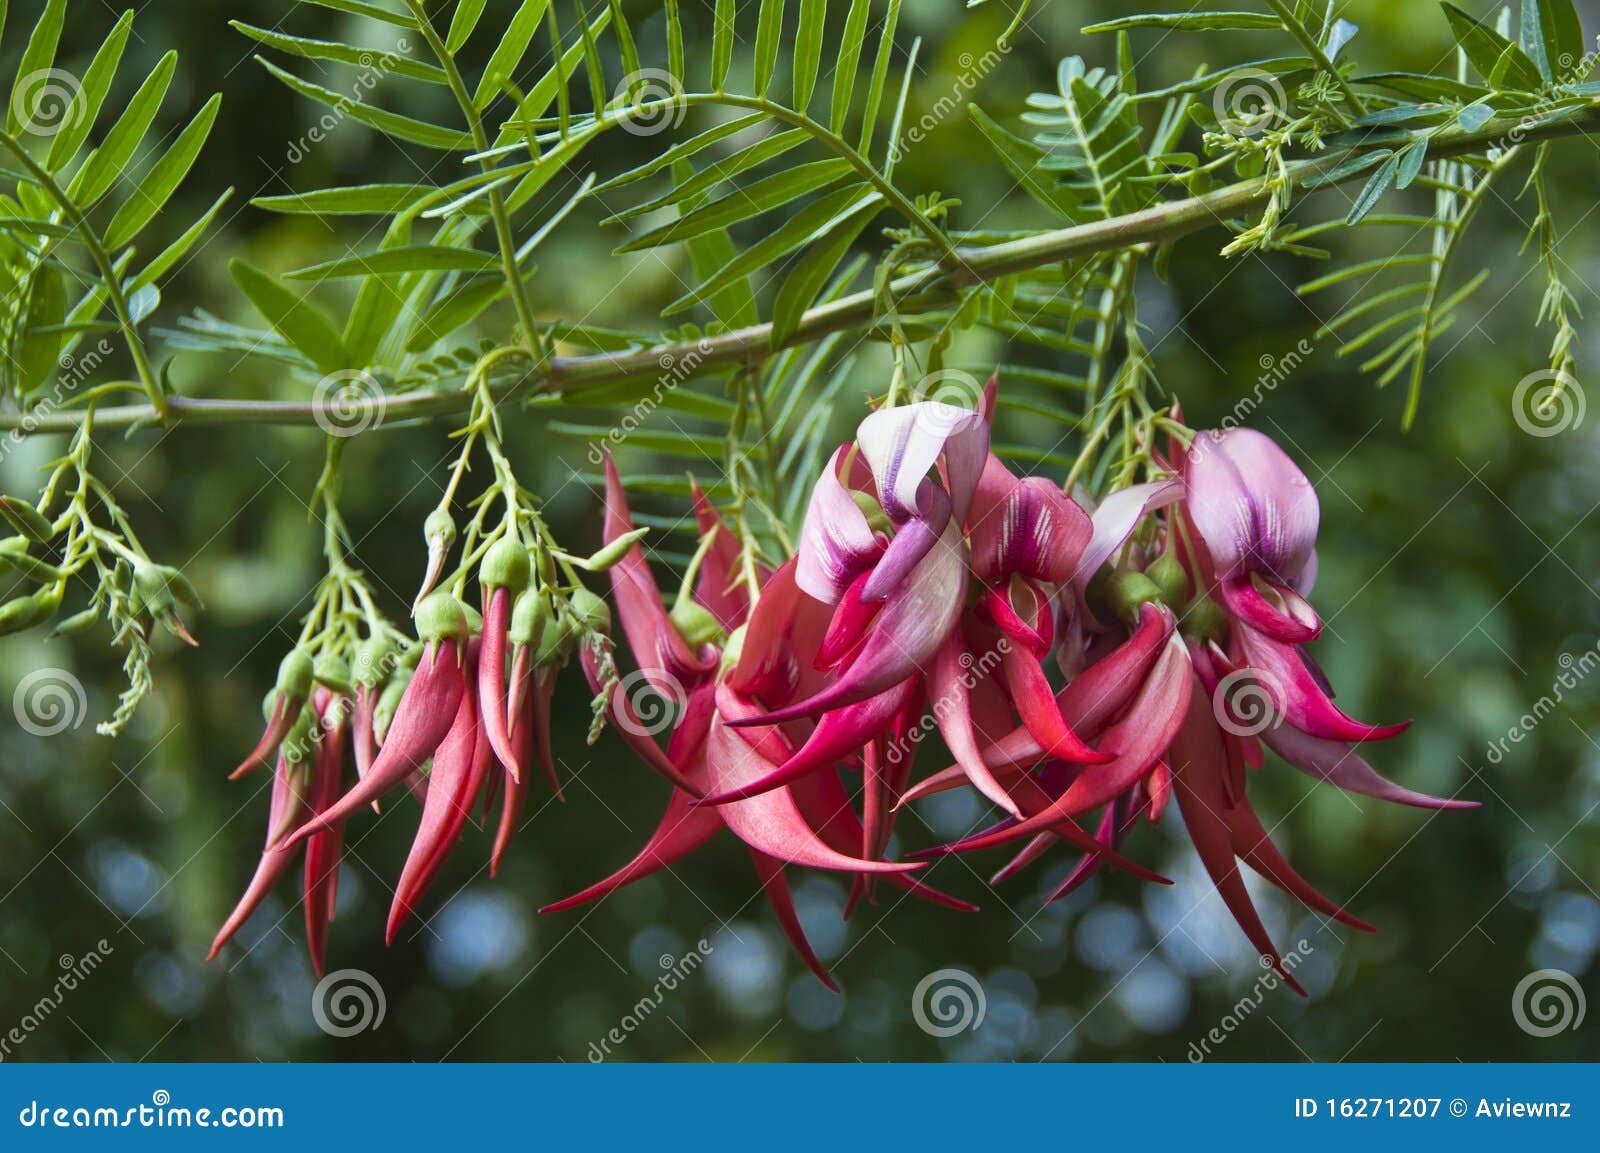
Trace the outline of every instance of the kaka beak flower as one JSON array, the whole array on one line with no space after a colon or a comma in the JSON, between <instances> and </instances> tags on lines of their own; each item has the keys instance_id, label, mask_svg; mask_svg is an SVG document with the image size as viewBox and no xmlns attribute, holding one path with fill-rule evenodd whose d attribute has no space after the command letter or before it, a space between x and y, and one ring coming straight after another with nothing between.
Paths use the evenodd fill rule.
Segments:
<instances>
[{"instance_id":1,"label":"kaka beak flower","mask_svg":"<svg viewBox=\"0 0 1600 1153\"><path fill-rule=\"evenodd\" d=\"M341 786L347 703L319 687L312 704L319 732L306 725L302 739L286 740L278 752L270 802L267 841L248 887L216 936L206 959L212 960L258 908L276 884L295 865L297 841L286 841L285 836L310 814L326 807ZM304 898L308 948L316 974L322 976L326 928L333 915L342 836L337 825L312 838L305 859ZM309 771L303 763L309 757Z\"/></svg>"},{"instance_id":2,"label":"kaka beak flower","mask_svg":"<svg viewBox=\"0 0 1600 1153\"><path fill-rule=\"evenodd\" d=\"M1232 617L1279 643L1298 644L1314 640L1320 632L1320 620L1305 598L1315 579L1319 504L1308 478L1270 438L1251 429L1198 432L1186 454L1183 477L1185 510L1209 557L1219 595Z\"/></svg>"},{"instance_id":3,"label":"kaka beak flower","mask_svg":"<svg viewBox=\"0 0 1600 1153\"><path fill-rule=\"evenodd\" d=\"M272 695L264 731L256 746L232 772L229 779L237 779L273 761L280 745L301 716L303 707L309 698L314 684L314 667L311 657L297 648L284 657L280 665L277 683Z\"/></svg>"},{"instance_id":4,"label":"kaka beak flower","mask_svg":"<svg viewBox=\"0 0 1600 1153\"><path fill-rule=\"evenodd\" d=\"M531 582L531 566L526 549L513 532L502 537L486 551L479 568L482 597L483 632L476 680L479 696L478 708L489 743L513 782L520 782L523 770L509 733L510 709L506 676L507 653L506 648L514 603Z\"/></svg>"},{"instance_id":5,"label":"kaka beak flower","mask_svg":"<svg viewBox=\"0 0 1600 1153\"><path fill-rule=\"evenodd\" d=\"M468 626L463 607L445 592L429 594L415 616L423 646L418 665L404 691L382 745L364 777L328 809L312 817L289 838L288 846L349 817L362 807L374 802L427 763L450 731L469 686L467 642Z\"/></svg>"}]
</instances>

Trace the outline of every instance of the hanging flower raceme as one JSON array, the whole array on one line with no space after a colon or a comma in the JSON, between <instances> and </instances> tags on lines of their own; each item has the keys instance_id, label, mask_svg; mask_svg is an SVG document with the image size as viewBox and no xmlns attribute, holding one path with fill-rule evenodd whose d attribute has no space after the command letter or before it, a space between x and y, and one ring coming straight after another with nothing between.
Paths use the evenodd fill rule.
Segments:
<instances>
[{"instance_id":1,"label":"hanging flower raceme","mask_svg":"<svg viewBox=\"0 0 1600 1153\"><path fill-rule=\"evenodd\" d=\"M1337 710L1321 672L1298 645L1316 635L1317 616L1306 600L1314 576L1317 506L1310 484L1284 453L1261 433L1198 433L1189 449L1174 452L1172 479L1115 492L1094 512L1092 535L1062 606L1075 642L1062 648L1065 663L1082 667L1055 697L1061 713L1112 759L1101 765L1062 766L1024 725L979 752L985 769L1011 793L1024 814L941 850L965 852L1026 840L1022 853L998 875L1012 874L1061 839L1078 841L1068 821L1101 808L1097 842L1049 899L1069 893L1112 857L1142 811L1154 822L1174 795L1201 860L1242 929L1263 955L1279 961L1237 869L1239 860L1324 915L1369 929L1313 889L1279 854L1246 797L1246 770L1261 767L1263 742L1301 770L1349 790L1400 803L1437 809L1470 807L1470 803L1418 794L1381 777L1350 744L1392 738L1407 725L1368 725ZM911 798L960 784L960 765L920 782Z\"/></svg>"},{"instance_id":2,"label":"hanging flower raceme","mask_svg":"<svg viewBox=\"0 0 1600 1153\"><path fill-rule=\"evenodd\" d=\"M616 462L605 458L603 542L587 559L556 549L537 515L511 506L501 527L487 531L482 510L464 534L462 570L445 574L456 531L447 513L429 517L429 590L415 606L415 644L376 623L345 665L346 638L321 634L286 658L267 702L264 734L233 775L275 764L267 843L248 891L216 940L215 954L257 907L306 843L306 926L319 972L344 824L391 795L415 795L422 811L388 916L389 939L416 909L473 820L501 799L489 860L495 873L524 814L534 761L559 797L550 715L559 670L576 655L592 700L591 742L608 730L671 788L664 814L642 849L612 874L543 911L552 913L597 900L680 861L726 830L748 851L760 886L801 959L833 988L796 915L786 870L796 865L850 876L846 916L884 884L951 909L975 909L917 878L933 857L1005 846L1014 850L997 883L1064 843L1080 857L1047 901L1066 895L1107 865L1152 883L1171 883L1124 853L1138 821L1159 822L1174 800L1202 863L1250 942L1284 971L1242 878L1241 862L1321 914L1370 929L1305 882L1274 846L1246 794L1267 747L1312 777L1373 797L1426 808L1466 807L1386 781L1357 750L1407 727L1364 723L1342 712L1305 646L1321 632L1311 595L1319 508L1306 477L1270 439L1250 431L1188 433L1173 412L1174 447L1140 454L1151 479L1113 489L1094 505L1045 478L1018 476L989 449L997 384L991 381L976 412L931 401L871 413L815 480L797 549L739 536L698 487L691 488L699 543L670 604L650 567ZM973 788L999 811L995 825L902 860L887 860L896 813L909 801L961 786ZM924 734L937 730L954 762L912 783L914 756ZM586 587L579 571L605 575L611 604ZM356 773L348 790L341 777L348 734ZM475 572L480 612L460 598Z\"/></svg>"}]
</instances>

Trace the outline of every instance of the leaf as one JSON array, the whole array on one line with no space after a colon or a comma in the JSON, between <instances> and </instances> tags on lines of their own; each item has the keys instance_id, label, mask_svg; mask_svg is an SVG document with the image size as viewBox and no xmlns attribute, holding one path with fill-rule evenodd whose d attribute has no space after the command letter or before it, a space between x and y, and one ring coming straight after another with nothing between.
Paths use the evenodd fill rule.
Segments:
<instances>
[{"instance_id":1,"label":"leaf","mask_svg":"<svg viewBox=\"0 0 1600 1153\"><path fill-rule=\"evenodd\" d=\"M829 126L832 131L842 135L848 115L859 58L865 39L865 32L872 0L852 0L838 48L830 106Z\"/></svg>"},{"instance_id":2,"label":"leaf","mask_svg":"<svg viewBox=\"0 0 1600 1153\"><path fill-rule=\"evenodd\" d=\"M626 171L598 186L595 193L603 194L665 170L680 159L687 159L711 144L763 123L766 118L761 112L726 121L672 147L641 165Z\"/></svg>"},{"instance_id":3,"label":"leaf","mask_svg":"<svg viewBox=\"0 0 1600 1153\"><path fill-rule=\"evenodd\" d=\"M415 184L372 184L319 189L308 192L257 198L251 201L253 206L282 214L328 215L393 215L404 211L435 190L432 186Z\"/></svg>"},{"instance_id":4,"label":"leaf","mask_svg":"<svg viewBox=\"0 0 1600 1153\"><path fill-rule=\"evenodd\" d=\"M870 153L872 141L875 133L878 111L887 79L887 75L893 52L893 40L902 0L890 0L886 13L863 110L863 120L858 149L863 154Z\"/></svg>"},{"instance_id":5,"label":"leaf","mask_svg":"<svg viewBox=\"0 0 1600 1153\"><path fill-rule=\"evenodd\" d=\"M485 8L486 0L458 0L446 38L446 48L453 56L465 44L472 34Z\"/></svg>"},{"instance_id":6,"label":"leaf","mask_svg":"<svg viewBox=\"0 0 1600 1153\"><path fill-rule=\"evenodd\" d=\"M793 65L794 109L803 112L807 109L817 80L826 20L827 0L802 0L794 47Z\"/></svg>"},{"instance_id":7,"label":"leaf","mask_svg":"<svg viewBox=\"0 0 1600 1153\"><path fill-rule=\"evenodd\" d=\"M1046 153L1039 146L1011 133L974 103L969 108L969 115L998 156L1006 170L1028 194L1045 207L1065 218L1075 218L1076 204L1069 198L1062 196L1052 176L1039 167Z\"/></svg>"},{"instance_id":8,"label":"leaf","mask_svg":"<svg viewBox=\"0 0 1600 1153\"><path fill-rule=\"evenodd\" d=\"M855 214L809 250L781 285L773 309L771 348L776 349L786 344L799 327L804 315L857 238L876 213L875 207L869 204L857 210Z\"/></svg>"},{"instance_id":9,"label":"leaf","mask_svg":"<svg viewBox=\"0 0 1600 1153\"><path fill-rule=\"evenodd\" d=\"M6 132L16 136L23 128L21 113L33 107L33 98L29 88L49 79L45 75L52 67L65 18L66 0L50 0L34 26L17 68L6 110Z\"/></svg>"},{"instance_id":10,"label":"leaf","mask_svg":"<svg viewBox=\"0 0 1600 1153\"><path fill-rule=\"evenodd\" d=\"M419 321L406 347L409 353L420 353L473 320L507 292L507 286L503 278L497 276L472 280L437 302Z\"/></svg>"},{"instance_id":11,"label":"leaf","mask_svg":"<svg viewBox=\"0 0 1600 1153\"><path fill-rule=\"evenodd\" d=\"M1381 87L1419 101L1436 101L1452 97L1468 104L1491 94L1489 89L1442 76L1403 72L1386 72L1355 77L1351 83Z\"/></svg>"},{"instance_id":12,"label":"leaf","mask_svg":"<svg viewBox=\"0 0 1600 1153\"><path fill-rule=\"evenodd\" d=\"M1409 187L1419 173L1426 158L1429 137L1423 136L1401 151L1396 177L1395 188L1402 190Z\"/></svg>"},{"instance_id":13,"label":"leaf","mask_svg":"<svg viewBox=\"0 0 1600 1153\"><path fill-rule=\"evenodd\" d=\"M638 251L678 241L738 222L780 206L842 178L851 170L849 162L842 159L829 159L805 164L771 175L644 234L615 249L619 253Z\"/></svg>"},{"instance_id":14,"label":"leaf","mask_svg":"<svg viewBox=\"0 0 1600 1153\"><path fill-rule=\"evenodd\" d=\"M761 0L758 16L754 53L754 94L764 95L771 80L775 67L782 28L784 0Z\"/></svg>"},{"instance_id":15,"label":"leaf","mask_svg":"<svg viewBox=\"0 0 1600 1153\"><path fill-rule=\"evenodd\" d=\"M1337 19L1329 30L1324 46L1324 52L1330 61L1336 61L1339 54L1354 38L1359 33L1359 26L1346 19Z\"/></svg>"},{"instance_id":16,"label":"leaf","mask_svg":"<svg viewBox=\"0 0 1600 1153\"><path fill-rule=\"evenodd\" d=\"M441 151L470 151L475 145L469 133L444 127L373 107L345 95L304 80L257 55L257 60L273 75L292 90L307 98L329 106L351 119L388 136Z\"/></svg>"},{"instance_id":17,"label":"leaf","mask_svg":"<svg viewBox=\"0 0 1600 1153\"><path fill-rule=\"evenodd\" d=\"M1494 117L1494 109L1486 103L1476 103L1463 108L1458 115L1458 123L1465 132L1476 132Z\"/></svg>"},{"instance_id":18,"label":"leaf","mask_svg":"<svg viewBox=\"0 0 1600 1153\"><path fill-rule=\"evenodd\" d=\"M416 29L418 26L414 18L408 14L395 12L376 5L356 0L300 0L319 7L376 20L409 29Z\"/></svg>"},{"instance_id":19,"label":"leaf","mask_svg":"<svg viewBox=\"0 0 1600 1153\"><path fill-rule=\"evenodd\" d=\"M1354 225L1369 213L1396 179L1401 160L1401 154L1396 153L1390 155L1368 181L1352 205L1345 219L1347 224Z\"/></svg>"},{"instance_id":20,"label":"leaf","mask_svg":"<svg viewBox=\"0 0 1600 1153\"><path fill-rule=\"evenodd\" d=\"M16 355L17 388L20 395L26 396L53 378L59 369L58 361L63 337L58 327L64 323L66 312L66 294L65 281L61 270L55 264L46 264L37 269L32 278L22 332Z\"/></svg>"},{"instance_id":21,"label":"leaf","mask_svg":"<svg viewBox=\"0 0 1600 1153\"><path fill-rule=\"evenodd\" d=\"M790 129L767 137L700 170L662 195L644 203L624 209L605 218L602 222L606 224L634 218L709 192L717 185L769 160L779 157L808 142L811 138L803 129Z\"/></svg>"},{"instance_id":22,"label":"leaf","mask_svg":"<svg viewBox=\"0 0 1600 1153\"><path fill-rule=\"evenodd\" d=\"M158 255L136 276L129 283L126 290L130 294L147 285L153 283L173 267L189 250L209 226L232 195L231 187L223 193L200 218Z\"/></svg>"},{"instance_id":23,"label":"leaf","mask_svg":"<svg viewBox=\"0 0 1600 1153\"><path fill-rule=\"evenodd\" d=\"M872 204L881 202L881 195L866 185L854 184L832 192L795 213L783 225L725 264L693 290L682 295L663 310L663 316L670 316L710 297L736 278L746 276L794 251L829 235L834 228L848 223L853 214Z\"/></svg>"},{"instance_id":24,"label":"leaf","mask_svg":"<svg viewBox=\"0 0 1600 1153\"><path fill-rule=\"evenodd\" d=\"M499 258L492 254L474 249L431 245L409 245L396 248L381 248L375 252L334 259L298 269L286 274L288 280L313 280L386 275L424 271L455 271L478 272L499 270Z\"/></svg>"},{"instance_id":25,"label":"leaf","mask_svg":"<svg viewBox=\"0 0 1600 1153\"><path fill-rule=\"evenodd\" d=\"M1275 15L1238 11L1209 12L1144 14L1115 19L1083 27L1082 34L1093 34L1139 28L1159 28L1179 30L1245 30L1278 29L1282 26Z\"/></svg>"},{"instance_id":26,"label":"leaf","mask_svg":"<svg viewBox=\"0 0 1600 1153\"><path fill-rule=\"evenodd\" d=\"M1583 50L1583 38L1581 24L1571 0L1522 0L1519 42L1524 52L1535 63L1546 82L1564 82L1578 68Z\"/></svg>"},{"instance_id":27,"label":"leaf","mask_svg":"<svg viewBox=\"0 0 1600 1153\"><path fill-rule=\"evenodd\" d=\"M95 54L58 132L53 140L44 166L53 173L64 167L76 154L88 137L101 110L114 78L131 30L133 12L124 13Z\"/></svg>"},{"instance_id":28,"label":"leaf","mask_svg":"<svg viewBox=\"0 0 1600 1153\"><path fill-rule=\"evenodd\" d=\"M717 92L722 91L731 65L736 16L734 0L715 0L713 19L713 35L711 59L711 85Z\"/></svg>"},{"instance_id":29,"label":"leaf","mask_svg":"<svg viewBox=\"0 0 1600 1153\"><path fill-rule=\"evenodd\" d=\"M405 57L394 51L384 53L343 43L290 36L254 26L238 20L229 20L230 26L253 40L291 55L306 59L325 60L347 64L366 71L370 76L393 75L442 86L449 83L446 73L439 67Z\"/></svg>"},{"instance_id":30,"label":"leaf","mask_svg":"<svg viewBox=\"0 0 1600 1153\"><path fill-rule=\"evenodd\" d=\"M472 100L473 106L480 111L487 108L499 91L501 81L513 78L534 36L549 0L523 0L486 65Z\"/></svg>"},{"instance_id":31,"label":"leaf","mask_svg":"<svg viewBox=\"0 0 1600 1153\"><path fill-rule=\"evenodd\" d=\"M341 338L326 315L295 292L286 288L268 274L237 257L229 263L230 273L241 290L271 326L322 372L329 373L349 366L349 357Z\"/></svg>"},{"instance_id":32,"label":"leaf","mask_svg":"<svg viewBox=\"0 0 1600 1153\"><path fill-rule=\"evenodd\" d=\"M214 94L183 130L115 215L107 229L104 240L105 248L114 250L132 240L166 204L188 173L210 133L221 103L221 94Z\"/></svg>"},{"instance_id":33,"label":"leaf","mask_svg":"<svg viewBox=\"0 0 1600 1153\"><path fill-rule=\"evenodd\" d=\"M1476 71L1485 79L1498 86L1497 73L1502 74L1521 90L1536 91L1542 83L1538 68L1516 45L1452 4L1444 1L1441 6L1457 41Z\"/></svg>"},{"instance_id":34,"label":"leaf","mask_svg":"<svg viewBox=\"0 0 1600 1153\"><path fill-rule=\"evenodd\" d=\"M153 121L165 96L176 67L177 53L169 50L161 59L133 96L100 145L84 163L69 187L69 195L76 203L87 205L97 201L126 169L134 153Z\"/></svg>"}]
</instances>

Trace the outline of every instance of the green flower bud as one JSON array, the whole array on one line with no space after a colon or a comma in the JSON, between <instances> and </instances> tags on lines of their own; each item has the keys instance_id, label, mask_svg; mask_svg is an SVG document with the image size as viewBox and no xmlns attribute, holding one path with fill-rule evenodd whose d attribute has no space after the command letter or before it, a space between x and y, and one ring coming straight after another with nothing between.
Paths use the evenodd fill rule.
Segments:
<instances>
[{"instance_id":1,"label":"green flower bud","mask_svg":"<svg viewBox=\"0 0 1600 1153\"><path fill-rule=\"evenodd\" d=\"M746 634L746 625L740 625L730 633L722 649L721 671L726 672L736 667L740 659Z\"/></svg>"},{"instance_id":2,"label":"green flower bud","mask_svg":"<svg viewBox=\"0 0 1600 1153\"><path fill-rule=\"evenodd\" d=\"M527 588L531 579L531 564L526 550L520 541L510 534L499 539L484 554L479 567L479 576L481 584L494 588L505 587L517 593Z\"/></svg>"},{"instance_id":3,"label":"green flower bud","mask_svg":"<svg viewBox=\"0 0 1600 1153\"><path fill-rule=\"evenodd\" d=\"M23 631L43 623L53 617L61 602L65 587L59 582L27 596L18 598L0 607L0 636Z\"/></svg>"},{"instance_id":4,"label":"green flower bud","mask_svg":"<svg viewBox=\"0 0 1600 1153\"><path fill-rule=\"evenodd\" d=\"M77 613L58 623L48 634L49 638L74 635L83 632L93 625L99 618L99 610L92 606Z\"/></svg>"},{"instance_id":5,"label":"green flower bud","mask_svg":"<svg viewBox=\"0 0 1600 1153\"><path fill-rule=\"evenodd\" d=\"M346 660L334 654L326 654L315 663L315 680L334 692L346 694L353 692L350 667Z\"/></svg>"},{"instance_id":6,"label":"green flower bud","mask_svg":"<svg viewBox=\"0 0 1600 1153\"><path fill-rule=\"evenodd\" d=\"M649 532L648 528L639 528L620 536L588 557L578 562L581 567L590 572L606 572L624 559L633 546Z\"/></svg>"},{"instance_id":7,"label":"green flower bud","mask_svg":"<svg viewBox=\"0 0 1600 1153\"><path fill-rule=\"evenodd\" d=\"M286 655L280 664L276 686L276 691L291 700L303 701L309 697L315 680L315 666L309 654L297 648Z\"/></svg>"},{"instance_id":8,"label":"green flower bud","mask_svg":"<svg viewBox=\"0 0 1600 1153\"><path fill-rule=\"evenodd\" d=\"M32 556L26 551L27 543L22 537L10 538L21 543L21 548L11 547L0 550L0 570L10 568L26 578L41 583L60 581L65 575L61 569L46 561Z\"/></svg>"},{"instance_id":9,"label":"green flower bud","mask_svg":"<svg viewBox=\"0 0 1600 1153\"><path fill-rule=\"evenodd\" d=\"M1117 616L1127 620L1136 620L1142 604L1161 602L1163 593L1156 583L1143 573L1129 572L1120 574L1112 579L1108 590L1110 603Z\"/></svg>"},{"instance_id":10,"label":"green flower bud","mask_svg":"<svg viewBox=\"0 0 1600 1153\"><path fill-rule=\"evenodd\" d=\"M384 680L397 658L393 644L386 635L376 635L365 640L357 648L352 672L355 683L367 687L373 687Z\"/></svg>"},{"instance_id":11,"label":"green flower bud","mask_svg":"<svg viewBox=\"0 0 1600 1153\"><path fill-rule=\"evenodd\" d=\"M582 632L609 635L612 623L611 611L602 599L587 589L580 588L573 593L570 602L573 616Z\"/></svg>"},{"instance_id":12,"label":"green flower bud","mask_svg":"<svg viewBox=\"0 0 1600 1153\"><path fill-rule=\"evenodd\" d=\"M52 523L30 503L10 496L0 496L0 514L21 532L37 543L48 543L55 535Z\"/></svg>"},{"instance_id":13,"label":"green flower bud","mask_svg":"<svg viewBox=\"0 0 1600 1153\"><path fill-rule=\"evenodd\" d=\"M678 633L692 649L698 649L705 644L720 642L724 636L722 625L711 612L690 598L684 597L675 604L669 614L669 619Z\"/></svg>"},{"instance_id":14,"label":"green flower bud","mask_svg":"<svg viewBox=\"0 0 1600 1153\"><path fill-rule=\"evenodd\" d=\"M1146 568L1145 573L1160 589L1164 602L1174 608L1180 607L1188 599L1190 582L1186 570L1170 548L1162 554Z\"/></svg>"},{"instance_id":15,"label":"green flower bud","mask_svg":"<svg viewBox=\"0 0 1600 1153\"><path fill-rule=\"evenodd\" d=\"M539 645L550 621L549 605L546 597L540 590L529 590L520 594L514 604L507 635L514 646Z\"/></svg>"},{"instance_id":16,"label":"green flower bud","mask_svg":"<svg viewBox=\"0 0 1600 1153\"><path fill-rule=\"evenodd\" d=\"M452 639L464 642L469 635L469 626L464 604L444 589L428 594L417 607L413 616L419 638L429 642Z\"/></svg>"},{"instance_id":17,"label":"green flower bud","mask_svg":"<svg viewBox=\"0 0 1600 1153\"><path fill-rule=\"evenodd\" d=\"M407 642L398 657L396 668L397 675L400 671L410 672L416 669L424 652L425 645Z\"/></svg>"},{"instance_id":18,"label":"green flower bud","mask_svg":"<svg viewBox=\"0 0 1600 1153\"><path fill-rule=\"evenodd\" d=\"M559 617L547 617L535 651L534 664L544 668L562 662L571 650L573 639L571 622Z\"/></svg>"},{"instance_id":19,"label":"green flower bud","mask_svg":"<svg viewBox=\"0 0 1600 1153\"><path fill-rule=\"evenodd\" d=\"M424 538L430 549L437 548L447 550L455 542L457 535L457 528L449 513L443 509L435 509L424 521Z\"/></svg>"}]
</instances>

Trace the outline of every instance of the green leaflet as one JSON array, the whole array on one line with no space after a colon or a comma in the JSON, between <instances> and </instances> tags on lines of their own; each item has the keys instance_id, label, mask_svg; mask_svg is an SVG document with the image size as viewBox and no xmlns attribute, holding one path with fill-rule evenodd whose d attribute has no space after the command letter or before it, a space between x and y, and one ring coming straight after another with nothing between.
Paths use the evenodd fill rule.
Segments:
<instances>
[{"instance_id":1,"label":"green leaflet","mask_svg":"<svg viewBox=\"0 0 1600 1153\"><path fill-rule=\"evenodd\" d=\"M234 259L229 266L230 272L241 290L272 327L322 372L330 373L350 366L348 353L337 331L325 315L298 293L285 287L265 272L240 259Z\"/></svg>"},{"instance_id":2,"label":"green leaflet","mask_svg":"<svg viewBox=\"0 0 1600 1153\"><path fill-rule=\"evenodd\" d=\"M294 270L285 276L291 280L313 280L390 275L402 273L428 271L455 271L478 272L497 270L500 266L499 258L493 254L472 249L433 245L409 245L396 248L381 248L375 252L331 260Z\"/></svg>"},{"instance_id":3,"label":"green leaflet","mask_svg":"<svg viewBox=\"0 0 1600 1153\"><path fill-rule=\"evenodd\" d=\"M16 381L19 395L26 396L56 376L63 336L58 327L63 323L66 313L66 291L64 275L55 264L46 264L35 272L28 296L23 329L16 357Z\"/></svg>"},{"instance_id":4,"label":"green leaflet","mask_svg":"<svg viewBox=\"0 0 1600 1153\"><path fill-rule=\"evenodd\" d=\"M257 198L251 201L254 206L278 213L318 215L393 215L404 211L435 190L432 186L412 184L373 184L320 189L302 193Z\"/></svg>"},{"instance_id":5,"label":"green leaflet","mask_svg":"<svg viewBox=\"0 0 1600 1153\"><path fill-rule=\"evenodd\" d=\"M802 165L767 177L648 232L616 249L619 253L643 250L685 239L744 220L787 203L842 178L851 171L850 163L842 159L830 159Z\"/></svg>"},{"instance_id":6,"label":"green leaflet","mask_svg":"<svg viewBox=\"0 0 1600 1153\"><path fill-rule=\"evenodd\" d=\"M210 133L221 103L219 94L211 97L185 128L115 215L107 229L104 241L106 248L115 249L132 240L162 209L188 173Z\"/></svg>"}]
</instances>

